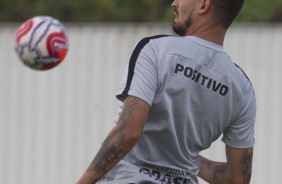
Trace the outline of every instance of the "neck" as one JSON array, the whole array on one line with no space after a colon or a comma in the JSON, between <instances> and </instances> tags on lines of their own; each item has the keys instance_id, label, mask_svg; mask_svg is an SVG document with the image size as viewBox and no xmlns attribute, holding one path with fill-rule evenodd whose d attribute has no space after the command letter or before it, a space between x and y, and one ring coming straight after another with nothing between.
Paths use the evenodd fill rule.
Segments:
<instances>
[{"instance_id":1,"label":"neck","mask_svg":"<svg viewBox=\"0 0 282 184\"><path fill-rule=\"evenodd\" d=\"M227 30L217 25L210 25L206 24L201 26L199 25L194 25L189 28L186 33L186 36L195 36L213 43L223 46L225 35L227 31Z\"/></svg>"}]
</instances>

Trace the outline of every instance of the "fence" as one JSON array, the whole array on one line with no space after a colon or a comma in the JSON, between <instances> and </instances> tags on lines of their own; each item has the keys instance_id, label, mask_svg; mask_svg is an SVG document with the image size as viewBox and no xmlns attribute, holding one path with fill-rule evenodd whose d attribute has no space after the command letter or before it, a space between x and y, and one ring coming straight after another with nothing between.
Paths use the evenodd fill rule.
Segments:
<instances>
[{"instance_id":1,"label":"fence","mask_svg":"<svg viewBox=\"0 0 282 184\"><path fill-rule=\"evenodd\" d=\"M159 34L171 34L169 25L136 24L67 24L70 41L70 49L66 60L59 66L52 70L44 72L33 71L22 65L15 54L13 46L16 24L0 24L0 129L0 183L11 184L19 183L26 184L66 184L75 183L93 158L103 139L111 127L117 106L115 95L122 73L135 43L144 36ZM282 84L281 74L282 64L282 26L276 25L235 25L226 35L225 49L237 64L241 66L251 79L256 90L258 107L256 127L256 143L254 155L253 175L252 184L276 183L280 182L282 158L280 155L282 138L281 134ZM225 160L224 145L218 139L210 149L202 153L212 159Z\"/></svg>"}]
</instances>

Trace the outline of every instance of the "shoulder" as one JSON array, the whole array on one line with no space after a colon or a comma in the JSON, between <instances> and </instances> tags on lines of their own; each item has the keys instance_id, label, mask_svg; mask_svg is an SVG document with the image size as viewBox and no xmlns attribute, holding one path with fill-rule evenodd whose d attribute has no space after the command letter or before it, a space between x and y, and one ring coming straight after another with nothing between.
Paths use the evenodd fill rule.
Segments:
<instances>
[{"instance_id":1,"label":"shoulder","mask_svg":"<svg viewBox=\"0 0 282 184\"><path fill-rule=\"evenodd\" d=\"M135 46L131 55L131 59L135 60L139 57L140 53L142 53L151 57L155 56L156 53L158 53L159 47L165 44L160 44L160 40L162 42L173 36L169 35L155 35L153 36L145 37L139 40ZM165 42L167 42L166 40Z\"/></svg>"},{"instance_id":2,"label":"shoulder","mask_svg":"<svg viewBox=\"0 0 282 184\"><path fill-rule=\"evenodd\" d=\"M233 81L235 81L235 85L236 84L240 87L242 94L244 94L248 92L255 94L254 93L254 89L251 81L247 75L241 67L239 67L239 65L234 62L232 62L232 63L234 70L236 73L237 74L233 75Z\"/></svg>"},{"instance_id":3,"label":"shoulder","mask_svg":"<svg viewBox=\"0 0 282 184\"><path fill-rule=\"evenodd\" d=\"M139 42L140 43L147 43L152 40L162 39L174 37L175 36L169 35L152 35L154 36L150 36L142 38Z\"/></svg>"},{"instance_id":4,"label":"shoulder","mask_svg":"<svg viewBox=\"0 0 282 184\"><path fill-rule=\"evenodd\" d=\"M138 54L142 52L149 55L151 55L152 54L157 57L173 52L178 48L183 49L184 43L188 41L183 38L183 37L172 35L155 35L153 36L145 37L139 40L136 45L133 51L133 55L140 55Z\"/></svg>"},{"instance_id":5,"label":"shoulder","mask_svg":"<svg viewBox=\"0 0 282 184\"><path fill-rule=\"evenodd\" d=\"M230 81L233 88L241 95L245 94L246 92L250 92L254 91L251 81L247 75L239 65L235 63L229 55L225 52L214 56L214 61L211 67L214 70L224 75L226 79Z\"/></svg>"},{"instance_id":6,"label":"shoulder","mask_svg":"<svg viewBox=\"0 0 282 184\"><path fill-rule=\"evenodd\" d=\"M155 35L153 36L145 37L141 39L140 39L135 48L136 49L141 49L145 47L143 46L146 46L149 42L154 41L158 41L162 40L163 41L168 39L169 38L174 37L170 35Z\"/></svg>"},{"instance_id":7,"label":"shoulder","mask_svg":"<svg viewBox=\"0 0 282 184\"><path fill-rule=\"evenodd\" d=\"M241 91L243 98L243 102L246 103L252 103L255 109L256 103L255 91L253 85L251 81L247 75L242 68L240 68L235 62L234 64L238 71L239 75L241 79L241 87Z\"/></svg>"}]
</instances>

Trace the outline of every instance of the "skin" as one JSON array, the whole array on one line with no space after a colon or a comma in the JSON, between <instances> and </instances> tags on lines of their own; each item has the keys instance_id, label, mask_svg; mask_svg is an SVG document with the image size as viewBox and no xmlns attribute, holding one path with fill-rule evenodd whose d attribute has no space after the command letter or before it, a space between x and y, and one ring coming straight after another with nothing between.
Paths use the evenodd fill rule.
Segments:
<instances>
[{"instance_id":1,"label":"skin","mask_svg":"<svg viewBox=\"0 0 282 184\"><path fill-rule=\"evenodd\" d=\"M176 33L182 36L196 36L198 37L219 45L223 45L224 38L227 31L224 27L213 20L213 13L212 9L211 0L176 0L172 2L172 7L175 12L175 19L173 24L173 28Z\"/></svg>"},{"instance_id":2,"label":"skin","mask_svg":"<svg viewBox=\"0 0 282 184\"><path fill-rule=\"evenodd\" d=\"M132 148L138 141L141 137L148 113L150 107L148 103L136 97L130 96L125 99L122 112L118 121L116 125L106 138L102 146L94 159L91 163L88 168L80 179L76 184L94 184L119 162Z\"/></svg>"},{"instance_id":3,"label":"skin","mask_svg":"<svg viewBox=\"0 0 282 184\"><path fill-rule=\"evenodd\" d=\"M252 170L252 168L253 148L240 149L227 146L226 145L226 150L227 162L217 162L209 160L201 156L199 156L200 171L198 175L201 178L209 183L214 184L246 184L250 183Z\"/></svg>"},{"instance_id":4,"label":"skin","mask_svg":"<svg viewBox=\"0 0 282 184\"><path fill-rule=\"evenodd\" d=\"M109 171L128 153L141 137L146 121L150 107L148 103L138 98L129 95L124 102L123 109L119 119L116 125L109 134L105 140L102 146L88 168L76 184L94 184L100 179ZM175 19L173 25L173 30L178 34L182 36L195 36L219 45L223 45L225 35L227 30L213 20L213 13L212 0L173 0L172 7L175 12ZM246 184L250 182L252 169L252 162L253 148L246 148L242 149L226 146L226 154L227 162L218 162L207 159L201 156L198 158L200 170L198 176L209 183L216 184Z\"/></svg>"}]
</instances>

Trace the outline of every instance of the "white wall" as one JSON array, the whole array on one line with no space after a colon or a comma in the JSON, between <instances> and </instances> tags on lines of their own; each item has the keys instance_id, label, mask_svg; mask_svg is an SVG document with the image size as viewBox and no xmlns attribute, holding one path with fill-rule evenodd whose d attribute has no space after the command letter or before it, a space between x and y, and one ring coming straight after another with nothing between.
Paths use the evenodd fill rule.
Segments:
<instances>
[{"instance_id":1,"label":"white wall","mask_svg":"<svg viewBox=\"0 0 282 184\"><path fill-rule=\"evenodd\" d=\"M155 34L170 34L170 25L133 24L66 24L70 39L70 48L69 53L65 61L55 69L43 72L33 71L22 65L14 52L13 43L17 24L0 24L0 178L0 183L11 184L19 183L24 184L66 184L75 183L93 158L103 139L112 126L117 104L115 94L122 73L135 43L144 36L149 36ZM258 108L256 130L256 145L255 149L252 184L279 183L282 172L279 166L282 162L280 155L282 138L280 134L282 130L281 122L282 96L282 80L280 76L282 65L282 26L266 25L237 25L232 28L226 38L225 48L230 54L234 61L241 66L251 79L256 90ZM218 140L212 147L202 154L214 159L224 160L224 145Z\"/></svg>"}]
</instances>

